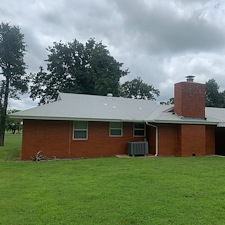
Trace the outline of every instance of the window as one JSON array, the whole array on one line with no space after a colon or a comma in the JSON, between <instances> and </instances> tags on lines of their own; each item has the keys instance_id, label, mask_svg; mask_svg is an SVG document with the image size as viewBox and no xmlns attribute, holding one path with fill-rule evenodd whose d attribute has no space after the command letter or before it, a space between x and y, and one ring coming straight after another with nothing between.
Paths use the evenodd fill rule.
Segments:
<instances>
[{"instance_id":1,"label":"window","mask_svg":"<svg viewBox=\"0 0 225 225\"><path fill-rule=\"evenodd\" d=\"M110 136L122 136L122 134L123 124L120 122L110 122Z\"/></svg>"},{"instance_id":2,"label":"window","mask_svg":"<svg viewBox=\"0 0 225 225\"><path fill-rule=\"evenodd\" d=\"M88 122L86 121L74 121L74 131L73 138L77 140L84 140L88 139Z\"/></svg>"},{"instance_id":3,"label":"window","mask_svg":"<svg viewBox=\"0 0 225 225\"><path fill-rule=\"evenodd\" d=\"M144 137L145 135L145 124L143 123L134 123L134 136L140 137Z\"/></svg>"}]
</instances>

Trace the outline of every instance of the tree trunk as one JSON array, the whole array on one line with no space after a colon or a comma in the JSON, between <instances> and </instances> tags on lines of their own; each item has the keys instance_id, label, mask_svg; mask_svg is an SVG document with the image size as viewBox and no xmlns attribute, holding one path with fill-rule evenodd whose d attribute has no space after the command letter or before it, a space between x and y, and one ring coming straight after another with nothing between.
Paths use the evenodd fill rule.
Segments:
<instances>
[{"instance_id":1,"label":"tree trunk","mask_svg":"<svg viewBox=\"0 0 225 225\"><path fill-rule=\"evenodd\" d=\"M3 100L3 107L1 108L1 112L0 129L0 146L4 146L5 129L6 125L6 121L7 109L8 103L9 89L10 77L10 73L8 69L7 73L5 86L5 90L3 90L4 97Z\"/></svg>"},{"instance_id":2,"label":"tree trunk","mask_svg":"<svg viewBox=\"0 0 225 225\"><path fill-rule=\"evenodd\" d=\"M0 146L4 146L4 142L5 128L6 118L5 120L6 117L3 112L1 112L1 116L0 131Z\"/></svg>"}]
</instances>

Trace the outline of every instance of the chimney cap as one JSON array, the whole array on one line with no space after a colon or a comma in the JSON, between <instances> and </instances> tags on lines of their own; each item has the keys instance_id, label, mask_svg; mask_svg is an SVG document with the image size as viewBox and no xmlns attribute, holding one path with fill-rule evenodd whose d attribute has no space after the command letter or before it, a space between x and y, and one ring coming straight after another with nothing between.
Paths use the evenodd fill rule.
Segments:
<instances>
[{"instance_id":1,"label":"chimney cap","mask_svg":"<svg viewBox=\"0 0 225 225\"><path fill-rule=\"evenodd\" d=\"M189 75L184 78L187 78L188 83L189 82L193 82L195 76L191 75Z\"/></svg>"}]
</instances>

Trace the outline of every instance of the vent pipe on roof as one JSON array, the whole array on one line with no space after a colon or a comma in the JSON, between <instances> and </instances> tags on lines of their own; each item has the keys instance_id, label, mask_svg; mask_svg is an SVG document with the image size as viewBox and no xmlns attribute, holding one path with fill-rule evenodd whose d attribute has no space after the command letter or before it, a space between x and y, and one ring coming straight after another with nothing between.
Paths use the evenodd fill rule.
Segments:
<instances>
[{"instance_id":1,"label":"vent pipe on roof","mask_svg":"<svg viewBox=\"0 0 225 225\"><path fill-rule=\"evenodd\" d=\"M193 82L194 81L194 77L196 77L192 75L188 75L187 77L186 75L187 82Z\"/></svg>"}]
</instances>

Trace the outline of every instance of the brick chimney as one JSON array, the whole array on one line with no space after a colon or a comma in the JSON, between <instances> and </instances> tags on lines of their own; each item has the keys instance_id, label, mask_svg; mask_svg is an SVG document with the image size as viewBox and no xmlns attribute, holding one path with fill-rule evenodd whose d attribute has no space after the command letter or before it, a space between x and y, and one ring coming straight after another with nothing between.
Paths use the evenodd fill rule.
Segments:
<instances>
[{"instance_id":1,"label":"brick chimney","mask_svg":"<svg viewBox=\"0 0 225 225\"><path fill-rule=\"evenodd\" d=\"M186 76L187 80L188 81L184 82L176 83L174 89L174 112L179 116L181 116L189 118L196 118L205 119L205 84L195 83L194 80L194 76Z\"/></svg>"}]
</instances>

